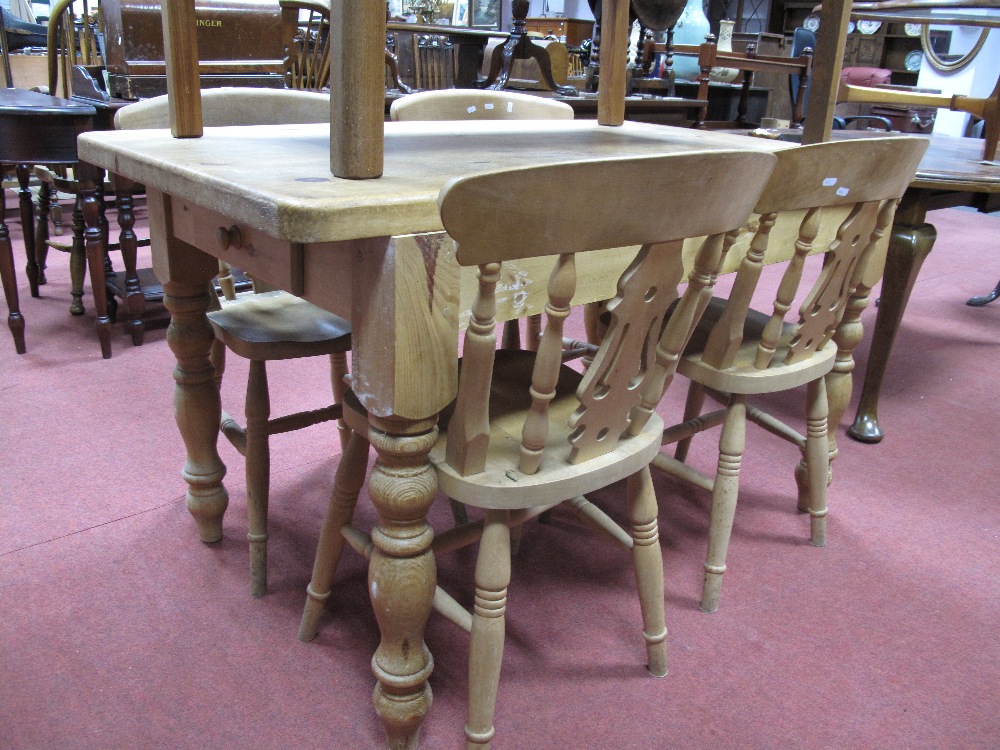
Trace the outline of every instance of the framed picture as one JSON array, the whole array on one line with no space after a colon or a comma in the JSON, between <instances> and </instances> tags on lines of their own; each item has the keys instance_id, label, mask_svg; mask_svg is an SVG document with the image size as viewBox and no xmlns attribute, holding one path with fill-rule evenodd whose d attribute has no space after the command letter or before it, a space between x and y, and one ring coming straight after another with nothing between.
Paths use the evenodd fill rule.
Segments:
<instances>
[{"instance_id":1,"label":"framed picture","mask_svg":"<svg viewBox=\"0 0 1000 750\"><path fill-rule=\"evenodd\" d=\"M494 29L499 28L500 24L500 20L501 0L468 0L472 5L472 21L471 25L474 27Z\"/></svg>"}]
</instances>

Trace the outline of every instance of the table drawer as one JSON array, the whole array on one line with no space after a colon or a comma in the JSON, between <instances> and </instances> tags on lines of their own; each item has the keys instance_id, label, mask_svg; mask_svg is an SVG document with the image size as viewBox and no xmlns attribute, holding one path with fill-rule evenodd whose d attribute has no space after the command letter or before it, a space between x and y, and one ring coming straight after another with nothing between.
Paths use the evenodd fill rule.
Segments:
<instances>
[{"instance_id":1,"label":"table drawer","mask_svg":"<svg viewBox=\"0 0 1000 750\"><path fill-rule=\"evenodd\" d=\"M242 270L250 276L258 276L272 285L299 296L304 294L303 248L301 244L285 242L256 230L241 222L235 222L225 215L175 198L171 202L171 217L174 236Z\"/></svg>"}]
</instances>

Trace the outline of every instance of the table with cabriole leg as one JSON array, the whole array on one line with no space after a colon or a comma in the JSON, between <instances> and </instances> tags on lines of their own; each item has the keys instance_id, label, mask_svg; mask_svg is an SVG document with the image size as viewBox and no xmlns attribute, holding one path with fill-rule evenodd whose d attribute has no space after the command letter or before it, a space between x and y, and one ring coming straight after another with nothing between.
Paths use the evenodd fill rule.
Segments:
<instances>
[{"instance_id":1,"label":"table with cabriole leg","mask_svg":"<svg viewBox=\"0 0 1000 750\"><path fill-rule=\"evenodd\" d=\"M15 165L20 192L20 215L27 261L26 270L32 297L39 297L40 274L36 254L32 197L28 185L32 164L71 165L76 164L76 136L90 128L96 112L94 106L20 89L8 88L0 90L0 166ZM8 308L8 322L18 354L25 353L24 320L20 311L12 249L4 217L5 193L0 189L0 275ZM100 279L103 285L103 264ZM101 287L100 298L105 297ZM95 298L99 289L95 286Z\"/></svg>"}]
</instances>

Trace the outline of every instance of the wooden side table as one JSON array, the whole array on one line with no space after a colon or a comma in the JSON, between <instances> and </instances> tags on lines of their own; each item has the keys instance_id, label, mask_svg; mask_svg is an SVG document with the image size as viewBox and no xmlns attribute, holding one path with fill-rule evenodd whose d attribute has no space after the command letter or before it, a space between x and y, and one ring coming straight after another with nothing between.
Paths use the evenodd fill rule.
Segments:
<instances>
[{"instance_id":1,"label":"wooden side table","mask_svg":"<svg viewBox=\"0 0 1000 750\"><path fill-rule=\"evenodd\" d=\"M96 110L93 106L20 89L9 88L0 90L0 166L15 165L19 185L20 211L27 263L26 269L32 297L39 297L39 272L35 245L33 203L28 185L31 164L72 165L77 163L76 139L79 134L91 129ZM20 312L12 249L3 213L5 200L0 193L0 275L9 312L8 321L18 353L25 353L24 321ZM88 243L88 258L94 283L95 306L99 313L106 312L104 288L103 257L90 252L102 253L102 242ZM95 273L95 264L100 266L99 273Z\"/></svg>"}]
</instances>

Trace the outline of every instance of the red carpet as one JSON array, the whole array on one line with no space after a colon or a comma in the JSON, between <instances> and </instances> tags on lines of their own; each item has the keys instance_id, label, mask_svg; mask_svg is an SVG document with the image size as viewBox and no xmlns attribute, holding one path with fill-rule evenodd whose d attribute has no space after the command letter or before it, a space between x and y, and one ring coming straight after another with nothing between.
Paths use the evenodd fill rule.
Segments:
<instances>
[{"instance_id":1,"label":"red carpet","mask_svg":"<svg viewBox=\"0 0 1000 750\"><path fill-rule=\"evenodd\" d=\"M947 209L931 215L940 236L914 291L891 361L879 414L889 435L879 446L864 446L843 437L830 495L829 546L817 550L808 544L808 518L795 512L794 449L760 430L751 430L720 611L711 617L698 611L709 497L658 476L671 674L660 681L647 676L633 576L627 555L601 542L565 513L528 528L514 568L508 610L508 635L496 722L496 748L964 749L1000 747L1000 576L1000 510L995 491L1000 455L1000 421L995 417L1000 356L1000 304L970 309L964 300L992 289L1000 275L1000 218ZM41 300L28 295L18 221L11 219L29 353L16 357L7 331L0 331L0 367L3 500L0 515L0 748L19 750L58 748L381 748L384 734L372 708L370 658L379 638L366 596L364 563L347 554L317 641L304 645L295 638L319 527L340 449L334 426L320 426L273 439L269 596L255 601L249 594L243 462L225 443L230 500L222 543L202 545L183 502L182 447L171 414L172 363L163 328L152 329L139 349L115 326L113 359L100 360L88 290L88 316L70 318L67 257L54 253ZM466 635L442 619L432 616L426 639L435 656L434 704L421 735L424 748L461 748L467 678ZM271 376L274 414L303 402L318 406L328 397L324 362L275 366ZM472 549L439 560L440 583L470 601ZM231 356L223 398L228 409L240 415L246 364ZM695 441L691 460L704 467L713 465L716 433ZM594 498L621 517L620 492L613 488ZM451 524L443 502L431 518L439 530ZM683 389L675 386L665 407L676 417ZM362 495L360 525L371 525L371 503Z\"/></svg>"}]
</instances>

